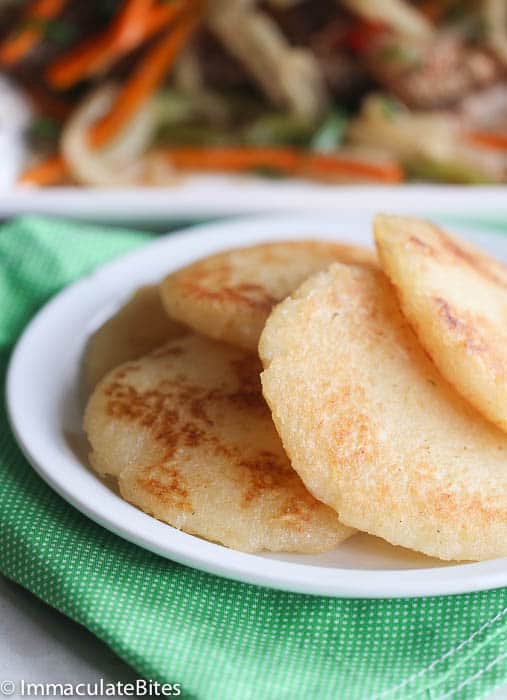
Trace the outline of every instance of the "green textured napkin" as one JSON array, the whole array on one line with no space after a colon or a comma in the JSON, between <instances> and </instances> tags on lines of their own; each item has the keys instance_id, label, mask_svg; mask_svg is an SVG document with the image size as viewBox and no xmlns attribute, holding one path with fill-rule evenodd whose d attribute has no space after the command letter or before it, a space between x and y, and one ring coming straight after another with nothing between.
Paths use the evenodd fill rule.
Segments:
<instances>
[{"instance_id":1,"label":"green textured napkin","mask_svg":"<svg viewBox=\"0 0 507 700\"><path fill-rule=\"evenodd\" d=\"M477 699L507 680L507 589L452 597L387 601L343 600L284 593L228 581L175 564L128 543L91 522L53 493L28 465L13 440L3 408L0 419L0 570L48 603L89 628L144 677L163 682L181 682L185 697L227 700L313 698L317 700ZM21 218L0 228L0 355L2 379L13 342L32 315L57 290L105 261L148 240L146 235L36 218Z\"/></svg>"}]
</instances>

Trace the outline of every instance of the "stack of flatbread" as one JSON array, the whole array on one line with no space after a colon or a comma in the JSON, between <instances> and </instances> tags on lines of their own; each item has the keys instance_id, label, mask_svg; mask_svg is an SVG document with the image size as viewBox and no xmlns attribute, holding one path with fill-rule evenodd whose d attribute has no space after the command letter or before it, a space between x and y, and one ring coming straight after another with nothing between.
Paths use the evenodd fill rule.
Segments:
<instances>
[{"instance_id":1,"label":"stack of flatbread","mask_svg":"<svg viewBox=\"0 0 507 700\"><path fill-rule=\"evenodd\" d=\"M160 284L139 289L119 312L90 338L85 359L85 375L91 393L83 422L91 446L90 463L99 474L114 477L123 497L152 516L186 532L244 551L319 552L334 549L357 529L442 559L475 560L507 555L507 267L425 221L380 215L374 223L377 254L365 248L318 240L271 243L219 253L168 275Z\"/></svg>"}]
</instances>

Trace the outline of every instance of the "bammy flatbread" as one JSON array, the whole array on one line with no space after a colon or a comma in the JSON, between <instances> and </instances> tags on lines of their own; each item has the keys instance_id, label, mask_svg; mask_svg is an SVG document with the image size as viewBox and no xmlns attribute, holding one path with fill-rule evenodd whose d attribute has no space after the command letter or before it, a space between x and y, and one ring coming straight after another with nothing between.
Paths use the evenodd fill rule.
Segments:
<instances>
[{"instance_id":1,"label":"bammy flatbread","mask_svg":"<svg viewBox=\"0 0 507 700\"><path fill-rule=\"evenodd\" d=\"M86 385L90 391L110 370L124 362L140 357L173 338L181 336L185 331L182 325L170 319L165 311L160 299L158 285L150 285L139 288L119 311L102 325L91 337L86 347L84 361L84 373Z\"/></svg>"},{"instance_id":2,"label":"bammy flatbread","mask_svg":"<svg viewBox=\"0 0 507 700\"><path fill-rule=\"evenodd\" d=\"M395 285L403 311L426 349L441 372L454 387L484 415L507 432L507 267L472 246L449 235L429 222L399 217L378 216L375 225L375 236L383 268Z\"/></svg>"},{"instance_id":3,"label":"bammy flatbread","mask_svg":"<svg viewBox=\"0 0 507 700\"><path fill-rule=\"evenodd\" d=\"M319 499L335 509L344 523L400 545L445 559L483 559L507 556L507 437L466 402L439 373L401 313L394 290L382 271L336 264L326 272L315 275L271 313L258 347L265 369L262 375L263 390L289 459L309 490Z\"/></svg>"},{"instance_id":4,"label":"bammy flatbread","mask_svg":"<svg viewBox=\"0 0 507 700\"><path fill-rule=\"evenodd\" d=\"M376 264L374 253L366 248L323 241L288 241L259 245L227 251L205 258L169 275L161 285L162 300L169 315L204 335L256 353L260 334L271 309L301 284L307 277L337 261L372 265Z\"/></svg>"},{"instance_id":5,"label":"bammy flatbread","mask_svg":"<svg viewBox=\"0 0 507 700\"><path fill-rule=\"evenodd\" d=\"M121 496L155 517L187 532L245 551L271 550L276 551L317 552L332 549L353 532L340 523L335 512L311 496L291 466L283 449L260 389L260 364L256 356L193 334L171 342L149 355L113 370L97 387L87 406L84 424L92 449L90 463L100 473L118 477Z\"/></svg>"}]
</instances>

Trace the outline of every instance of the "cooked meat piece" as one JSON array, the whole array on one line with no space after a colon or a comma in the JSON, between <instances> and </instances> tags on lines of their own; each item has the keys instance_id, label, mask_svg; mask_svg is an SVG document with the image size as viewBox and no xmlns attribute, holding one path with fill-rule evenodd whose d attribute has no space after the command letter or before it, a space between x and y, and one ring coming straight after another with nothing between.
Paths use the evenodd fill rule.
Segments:
<instances>
[{"instance_id":1,"label":"cooked meat piece","mask_svg":"<svg viewBox=\"0 0 507 700\"><path fill-rule=\"evenodd\" d=\"M369 79L362 63L345 48L347 34L350 30L350 24L346 18L338 17L325 24L321 30L312 34L307 40L310 48L314 54L321 69L329 91L336 96L349 101L353 100L363 93L368 85Z\"/></svg>"},{"instance_id":2,"label":"cooked meat piece","mask_svg":"<svg viewBox=\"0 0 507 700\"><path fill-rule=\"evenodd\" d=\"M239 61L229 53L225 47L207 30L201 31L195 44L196 53L205 83L213 87L220 89L240 88L253 85L253 80Z\"/></svg>"},{"instance_id":3,"label":"cooked meat piece","mask_svg":"<svg viewBox=\"0 0 507 700\"><path fill-rule=\"evenodd\" d=\"M291 45L309 45L323 73L324 79L331 93L341 97L356 96L364 90L366 78L364 68L345 51L340 46L340 40L349 28L349 23L343 14L337 13L335 0L325 0L316 6L307 0L302 0L296 4L286 7L278 7L266 2L260 4L276 21ZM254 87L254 81L239 61L209 31L203 30L195 44L200 67L206 84L223 89Z\"/></svg>"},{"instance_id":4,"label":"cooked meat piece","mask_svg":"<svg viewBox=\"0 0 507 700\"><path fill-rule=\"evenodd\" d=\"M433 108L454 105L471 92L492 84L499 78L500 69L496 60L488 53L478 48L467 46L462 38L452 33L439 34L435 41L425 45L405 44L395 38L379 38L366 58L368 68L382 86L388 89L409 107L418 108Z\"/></svg>"},{"instance_id":5,"label":"cooked meat piece","mask_svg":"<svg viewBox=\"0 0 507 700\"><path fill-rule=\"evenodd\" d=\"M311 37L343 18L345 15L337 5L336 0L321 0L317 2L310 0L303 0L288 6L278 6L271 2L261 2L259 6L274 18L288 40L291 44L304 46Z\"/></svg>"},{"instance_id":6,"label":"cooked meat piece","mask_svg":"<svg viewBox=\"0 0 507 700\"><path fill-rule=\"evenodd\" d=\"M11 2L0 2L0 34L2 37L8 33L14 24L19 15L19 9L20 3L16 1Z\"/></svg>"},{"instance_id":7,"label":"cooked meat piece","mask_svg":"<svg viewBox=\"0 0 507 700\"><path fill-rule=\"evenodd\" d=\"M367 22L380 23L397 36L404 37L412 41L428 41L434 34L434 27L424 14L411 3L406 0L382 0L382 2L372 2L372 0L341 0L342 4L353 13Z\"/></svg>"},{"instance_id":8,"label":"cooked meat piece","mask_svg":"<svg viewBox=\"0 0 507 700\"><path fill-rule=\"evenodd\" d=\"M458 111L469 128L481 130L504 131L507 129L507 84L503 82L470 95L463 100Z\"/></svg>"},{"instance_id":9,"label":"cooked meat piece","mask_svg":"<svg viewBox=\"0 0 507 700\"><path fill-rule=\"evenodd\" d=\"M364 92L367 76L359 63L345 53L337 51L331 52L325 52L318 46L311 46L315 53L316 59L322 71L325 80L330 92L336 96L343 97L357 97L360 93Z\"/></svg>"},{"instance_id":10,"label":"cooked meat piece","mask_svg":"<svg viewBox=\"0 0 507 700\"><path fill-rule=\"evenodd\" d=\"M321 0L317 3L310 0L302 0L288 4L265 2L261 4L277 22L291 45L308 45L315 57L330 93L341 98L354 98L364 90L366 79L364 68L345 48L346 35L350 30L350 14L337 6L336 0Z\"/></svg>"}]
</instances>

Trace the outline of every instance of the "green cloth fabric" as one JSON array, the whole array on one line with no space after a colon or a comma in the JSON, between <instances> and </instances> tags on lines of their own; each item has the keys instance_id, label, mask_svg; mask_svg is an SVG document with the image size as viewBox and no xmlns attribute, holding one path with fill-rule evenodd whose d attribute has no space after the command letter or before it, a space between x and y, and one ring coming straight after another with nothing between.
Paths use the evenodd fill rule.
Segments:
<instances>
[{"instance_id":1,"label":"green cloth fabric","mask_svg":"<svg viewBox=\"0 0 507 700\"><path fill-rule=\"evenodd\" d=\"M0 570L60 611L86 626L143 676L161 682L181 682L185 698L230 700L314 698L318 700L448 700L478 699L507 680L507 589L459 596L401 600L345 600L285 593L233 582L178 565L134 546L94 524L50 490L25 461L12 437L2 405L0 447ZM0 229L0 355L2 382L13 342L35 311L63 286L94 269L97 265L147 241L146 234L97 228L81 224L28 217L9 222ZM0 671L8 679L8 668Z\"/></svg>"}]
</instances>

